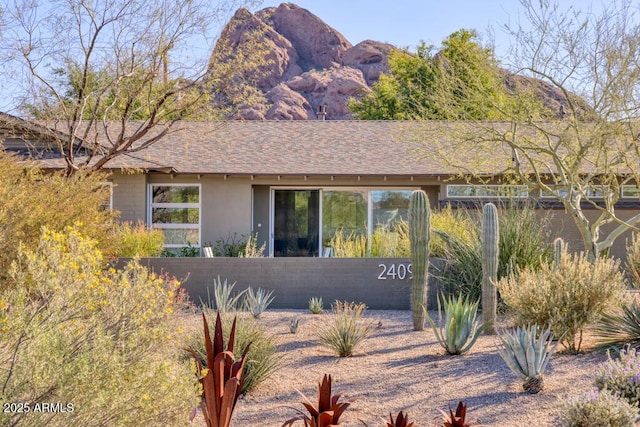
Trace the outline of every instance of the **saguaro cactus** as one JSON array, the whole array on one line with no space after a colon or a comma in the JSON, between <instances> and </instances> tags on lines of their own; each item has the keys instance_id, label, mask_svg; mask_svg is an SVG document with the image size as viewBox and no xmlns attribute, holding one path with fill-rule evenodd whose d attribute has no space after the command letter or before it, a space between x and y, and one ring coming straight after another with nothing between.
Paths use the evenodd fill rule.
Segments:
<instances>
[{"instance_id":1,"label":"saguaro cactus","mask_svg":"<svg viewBox=\"0 0 640 427\"><path fill-rule=\"evenodd\" d=\"M491 335L495 334L495 324L497 300L497 291L496 284L497 280L499 249L499 226L496 205L489 203L483 206L482 228L481 232L482 246L482 306L483 320L488 325L485 329L485 334Z\"/></svg>"},{"instance_id":2,"label":"saguaro cactus","mask_svg":"<svg viewBox=\"0 0 640 427\"><path fill-rule=\"evenodd\" d=\"M411 303L413 326L414 330L419 331L424 330L425 314L423 309L427 303L427 290L429 259L430 221L430 209L428 197L424 191L420 190L412 191L410 199L408 215L409 225L409 235L413 277L411 291Z\"/></svg>"},{"instance_id":3,"label":"saguaro cactus","mask_svg":"<svg viewBox=\"0 0 640 427\"><path fill-rule=\"evenodd\" d=\"M559 237L554 240L553 245L554 243L554 269L556 270L559 268L561 261L563 253L567 250L567 246L563 239Z\"/></svg>"}]
</instances>

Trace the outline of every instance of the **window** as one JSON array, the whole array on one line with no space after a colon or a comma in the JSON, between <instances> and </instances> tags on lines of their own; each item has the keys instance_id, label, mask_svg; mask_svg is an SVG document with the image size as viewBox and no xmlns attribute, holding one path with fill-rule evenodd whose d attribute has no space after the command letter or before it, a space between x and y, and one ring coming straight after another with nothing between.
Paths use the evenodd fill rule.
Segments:
<instances>
[{"instance_id":1,"label":"window","mask_svg":"<svg viewBox=\"0 0 640 427\"><path fill-rule=\"evenodd\" d=\"M366 235L367 231L368 215L368 190L330 190L322 192L322 234L324 243L327 244L335 235L337 231L342 230L345 235L353 233L360 235Z\"/></svg>"},{"instance_id":2,"label":"window","mask_svg":"<svg viewBox=\"0 0 640 427\"><path fill-rule=\"evenodd\" d=\"M529 194L527 186L523 185L447 185L446 192L448 198L527 198Z\"/></svg>"},{"instance_id":3,"label":"window","mask_svg":"<svg viewBox=\"0 0 640 427\"><path fill-rule=\"evenodd\" d=\"M379 226L391 227L399 221L408 219L408 211L409 201L412 190L371 190L372 206L372 230Z\"/></svg>"},{"instance_id":4,"label":"window","mask_svg":"<svg viewBox=\"0 0 640 427\"><path fill-rule=\"evenodd\" d=\"M190 246L200 247L200 184L149 184L149 209L148 214L150 227L162 230L165 238L165 247L169 249L177 249Z\"/></svg>"},{"instance_id":5,"label":"window","mask_svg":"<svg viewBox=\"0 0 640 427\"><path fill-rule=\"evenodd\" d=\"M568 195L568 189L565 187L558 187L553 190L554 195L550 193L541 189L540 192L540 198L552 198L557 196L564 197ZM600 185L596 187L589 187L585 193L585 197L592 199L600 199L604 197L603 189Z\"/></svg>"},{"instance_id":6,"label":"window","mask_svg":"<svg viewBox=\"0 0 640 427\"><path fill-rule=\"evenodd\" d=\"M632 198L636 199L640 198L640 190L638 186L636 185L622 185L621 196L623 198Z\"/></svg>"}]
</instances>

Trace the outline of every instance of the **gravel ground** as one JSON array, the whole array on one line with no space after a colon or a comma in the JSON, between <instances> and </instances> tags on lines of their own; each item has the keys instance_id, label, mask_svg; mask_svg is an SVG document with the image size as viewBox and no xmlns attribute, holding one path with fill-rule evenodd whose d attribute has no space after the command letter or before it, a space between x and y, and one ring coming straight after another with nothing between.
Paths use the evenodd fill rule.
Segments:
<instances>
[{"instance_id":1,"label":"gravel ground","mask_svg":"<svg viewBox=\"0 0 640 427\"><path fill-rule=\"evenodd\" d=\"M363 420L369 427L385 425L384 418L401 410L409 413L409 419L418 427L442 425L440 410L448 410L449 404L454 409L460 399L468 405L468 419L475 426L533 427L556 426L560 406L567 396L591 390L594 368L607 357L601 353L589 353L577 355L555 354L545 377L545 390L536 396L523 393L519 379L507 368L495 349L497 337L481 336L469 353L461 356L446 356L429 328L419 332L412 331L410 311L367 311L364 316L374 324L372 332L353 357L339 358L317 340L316 331L328 315L316 315L300 310L269 310L259 319L275 335L283 360L282 366L275 374L238 402L232 421L233 427L266 426L279 426L302 410L300 391L315 403L317 399L317 385L326 372L333 377L333 392L342 394L342 399L355 399L341 419L344 426L361 426ZM298 334L289 333L289 320L295 316L301 318Z\"/></svg>"}]
</instances>

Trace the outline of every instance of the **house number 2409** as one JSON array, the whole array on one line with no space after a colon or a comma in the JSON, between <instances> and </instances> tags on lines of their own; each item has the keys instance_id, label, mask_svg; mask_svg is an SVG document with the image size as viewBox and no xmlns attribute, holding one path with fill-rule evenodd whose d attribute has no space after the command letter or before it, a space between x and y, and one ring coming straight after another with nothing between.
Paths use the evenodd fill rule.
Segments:
<instances>
[{"instance_id":1,"label":"house number 2409","mask_svg":"<svg viewBox=\"0 0 640 427\"><path fill-rule=\"evenodd\" d=\"M378 276L378 280L387 280L388 278L404 280L405 278L412 279L412 269L411 264L384 264L382 263L377 266L382 270Z\"/></svg>"}]
</instances>

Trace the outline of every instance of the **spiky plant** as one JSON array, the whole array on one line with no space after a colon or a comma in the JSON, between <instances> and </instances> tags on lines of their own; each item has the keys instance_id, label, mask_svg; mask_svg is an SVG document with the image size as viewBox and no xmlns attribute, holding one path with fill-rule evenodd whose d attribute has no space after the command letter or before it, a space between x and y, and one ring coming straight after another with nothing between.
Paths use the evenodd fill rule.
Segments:
<instances>
[{"instance_id":1,"label":"spiky plant","mask_svg":"<svg viewBox=\"0 0 640 427\"><path fill-rule=\"evenodd\" d=\"M223 283L219 275L216 280L214 277L214 296L215 310L222 313L236 310L240 303L241 298L246 290L234 295L231 294L236 283L228 284L226 277Z\"/></svg>"},{"instance_id":2,"label":"spiky plant","mask_svg":"<svg viewBox=\"0 0 640 427\"><path fill-rule=\"evenodd\" d=\"M339 402L341 394L332 395L331 391L332 385L332 380L331 375L325 374L322 381L318 386L318 403L315 407L312 402L303 394L299 392L305 401L301 402L308 412L308 414L301 413L300 415L285 421L281 427L292 426L298 421L303 421L306 427L322 427L341 426L339 419L343 413L350 405L353 401L353 399L343 402Z\"/></svg>"},{"instance_id":3,"label":"spiky plant","mask_svg":"<svg viewBox=\"0 0 640 427\"><path fill-rule=\"evenodd\" d=\"M290 319L289 326L289 330L291 334L296 334L298 330L299 326L300 319L297 317L293 317Z\"/></svg>"},{"instance_id":4,"label":"spiky plant","mask_svg":"<svg viewBox=\"0 0 640 427\"><path fill-rule=\"evenodd\" d=\"M604 313L592 328L596 339L600 347L615 347L619 350L628 344L630 348L640 348L640 304L634 301L632 304L623 304L620 311L616 313Z\"/></svg>"},{"instance_id":5,"label":"spiky plant","mask_svg":"<svg viewBox=\"0 0 640 427\"><path fill-rule=\"evenodd\" d=\"M362 320L362 315L366 309L366 305L362 303L346 302L337 301L332 305L333 311L331 316L327 317L325 324L319 330L318 335L321 342L326 346L332 349L337 353L339 357L347 357L352 355L356 348L370 333L372 322L367 320Z\"/></svg>"},{"instance_id":6,"label":"spiky plant","mask_svg":"<svg viewBox=\"0 0 640 427\"><path fill-rule=\"evenodd\" d=\"M275 297L272 297L273 291L268 292L260 288L255 291L250 287L245 290L243 305L247 311L251 313L254 318L259 318L261 314L265 311L271 303Z\"/></svg>"},{"instance_id":7,"label":"spiky plant","mask_svg":"<svg viewBox=\"0 0 640 427\"><path fill-rule=\"evenodd\" d=\"M445 350L449 354L462 354L470 350L483 330L487 326L486 322L482 324L476 319L479 302L469 302L468 296L463 300L461 294L455 300L454 297L447 298L443 294L442 299L442 306L444 310L444 324L442 317L442 311L440 301L440 297L438 297L438 322L441 326L437 326L435 321L424 311L430 324L439 343Z\"/></svg>"},{"instance_id":8,"label":"spiky plant","mask_svg":"<svg viewBox=\"0 0 640 427\"><path fill-rule=\"evenodd\" d=\"M460 401L457 406L455 415L449 405L449 414L447 414L441 410L439 411L443 414L444 420L443 427L469 427L472 425L466 421L466 417L467 405Z\"/></svg>"},{"instance_id":9,"label":"spiky plant","mask_svg":"<svg viewBox=\"0 0 640 427\"><path fill-rule=\"evenodd\" d=\"M481 232L482 252L482 311L484 323L486 324L485 332L490 335L495 334L495 323L497 307L497 290L496 286L498 269L499 253L499 227L497 209L495 205L491 203L487 203L483 207L482 228Z\"/></svg>"},{"instance_id":10,"label":"spiky plant","mask_svg":"<svg viewBox=\"0 0 640 427\"><path fill-rule=\"evenodd\" d=\"M413 273L410 299L411 304L413 327L414 331L420 331L424 329L425 315L423 309L427 304L427 290L429 259L430 223L430 209L428 197L424 191L417 190L412 192L410 197L408 211L409 231L410 249Z\"/></svg>"},{"instance_id":11,"label":"spiky plant","mask_svg":"<svg viewBox=\"0 0 640 427\"><path fill-rule=\"evenodd\" d=\"M554 264L554 270L556 270L560 267L562 258L567 251L567 246L562 238L559 237L554 240L553 244L554 250L553 248Z\"/></svg>"},{"instance_id":12,"label":"spiky plant","mask_svg":"<svg viewBox=\"0 0 640 427\"><path fill-rule=\"evenodd\" d=\"M251 344L246 346L240 359L236 361L233 352L235 338L236 320L234 320L226 350L224 350L224 343L220 313L218 312L216 320L214 338L212 342L205 314L202 314L203 320L207 365L208 369L204 367L197 352L193 350L187 350L195 359L202 388L202 395L201 408L207 427L228 427L238 398L240 395L245 377L243 372L246 361L246 357Z\"/></svg>"},{"instance_id":13,"label":"spiky plant","mask_svg":"<svg viewBox=\"0 0 640 427\"><path fill-rule=\"evenodd\" d=\"M323 301L321 297L313 297L311 298L310 298L308 306L312 314L318 314L322 313L323 309Z\"/></svg>"},{"instance_id":14,"label":"spiky plant","mask_svg":"<svg viewBox=\"0 0 640 427\"><path fill-rule=\"evenodd\" d=\"M415 426L413 422L409 423L408 420L408 414L404 414L401 410L394 421L394 419L391 413L389 415L390 420L391 421L387 422L387 427L411 427Z\"/></svg>"},{"instance_id":15,"label":"spiky plant","mask_svg":"<svg viewBox=\"0 0 640 427\"><path fill-rule=\"evenodd\" d=\"M498 352L509 368L523 380L523 387L524 391L531 394L535 394L541 391L544 387L543 374L549 362L551 355L557 346L559 341L552 345L553 337L550 331L550 326L545 330L540 332L538 337L537 325L533 324L526 327L519 327L511 331L507 330L498 335L500 342L498 345Z\"/></svg>"}]
</instances>

